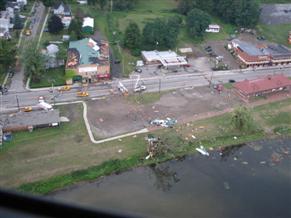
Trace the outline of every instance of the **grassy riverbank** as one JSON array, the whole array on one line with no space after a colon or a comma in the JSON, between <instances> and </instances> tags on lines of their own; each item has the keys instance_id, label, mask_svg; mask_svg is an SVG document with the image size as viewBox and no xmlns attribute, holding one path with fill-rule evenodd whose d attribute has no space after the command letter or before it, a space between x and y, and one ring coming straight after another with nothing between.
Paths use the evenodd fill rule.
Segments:
<instances>
[{"instance_id":1,"label":"grassy riverbank","mask_svg":"<svg viewBox=\"0 0 291 218\"><path fill-rule=\"evenodd\" d=\"M166 152L158 158L149 160L144 160L147 153L147 143L144 138L146 134L129 137L101 144L92 144L89 139L82 117L82 108L81 104L64 106L60 107L62 116L66 116L70 119L70 123L66 123L57 128L45 129L38 129L31 133L27 132L22 132L13 134L13 139L10 143L5 142L0 152L0 183L1 187L17 188L22 191L41 194L45 194L79 182L93 180L99 177L126 170L134 167L152 164L168 160L185 155L194 153L196 147L202 144L210 149L217 147L230 145L259 140L268 137L276 137L279 135L291 135L291 99L278 102L259 106L252 109L252 113L259 130L251 133L243 133L232 129L230 124L231 114L229 113L214 117L177 125L173 128L166 128L157 130L150 133L157 137L160 137L166 148Z\"/></svg>"}]
</instances>

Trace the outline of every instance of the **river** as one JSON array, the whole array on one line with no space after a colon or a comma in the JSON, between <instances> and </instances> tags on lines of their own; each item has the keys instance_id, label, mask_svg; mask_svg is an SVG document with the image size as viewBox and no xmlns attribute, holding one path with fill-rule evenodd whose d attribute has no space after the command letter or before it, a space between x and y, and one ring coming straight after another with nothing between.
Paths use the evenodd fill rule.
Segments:
<instances>
[{"instance_id":1,"label":"river","mask_svg":"<svg viewBox=\"0 0 291 218\"><path fill-rule=\"evenodd\" d=\"M209 157L203 156L198 153L178 160L169 161L158 165L138 168L116 175L105 177L91 183L87 183L70 187L52 194L48 197L72 203L80 204L110 211L123 212L149 217L169 217L242 218L268 218L291 217L291 139L276 139L274 140L267 140L229 147L222 151L211 151Z\"/></svg>"}]
</instances>

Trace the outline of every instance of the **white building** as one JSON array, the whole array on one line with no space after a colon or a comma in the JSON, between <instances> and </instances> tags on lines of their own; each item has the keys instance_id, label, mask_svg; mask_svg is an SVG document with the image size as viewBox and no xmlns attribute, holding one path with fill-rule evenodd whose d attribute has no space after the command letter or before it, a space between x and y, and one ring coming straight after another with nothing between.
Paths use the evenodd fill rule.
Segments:
<instances>
[{"instance_id":1,"label":"white building","mask_svg":"<svg viewBox=\"0 0 291 218\"><path fill-rule=\"evenodd\" d=\"M220 26L216 24L210 24L206 30L204 31L206 32L215 33L219 33L220 31Z\"/></svg>"},{"instance_id":2,"label":"white building","mask_svg":"<svg viewBox=\"0 0 291 218\"><path fill-rule=\"evenodd\" d=\"M188 64L186 57L182 56L178 56L176 52L172 51L158 51L154 50L156 51L142 51L141 53L144 60L145 64L162 64L162 66L166 68L171 67L184 66Z\"/></svg>"}]
</instances>

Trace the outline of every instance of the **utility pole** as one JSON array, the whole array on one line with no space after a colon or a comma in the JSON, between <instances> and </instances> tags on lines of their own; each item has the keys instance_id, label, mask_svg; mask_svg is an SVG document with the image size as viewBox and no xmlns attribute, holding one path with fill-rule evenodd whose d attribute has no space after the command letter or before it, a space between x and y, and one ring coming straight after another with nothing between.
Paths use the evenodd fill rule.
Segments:
<instances>
[{"instance_id":1,"label":"utility pole","mask_svg":"<svg viewBox=\"0 0 291 218\"><path fill-rule=\"evenodd\" d=\"M110 5L110 11L112 14L113 6L113 0L111 0Z\"/></svg>"},{"instance_id":2,"label":"utility pole","mask_svg":"<svg viewBox=\"0 0 291 218\"><path fill-rule=\"evenodd\" d=\"M20 108L18 96L16 95L17 106L19 111L20 111Z\"/></svg>"},{"instance_id":3,"label":"utility pole","mask_svg":"<svg viewBox=\"0 0 291 218\"><path fill-rule=\"evenodd\" d=\"M159 94L161 91L161 79L159 77Z\"/></svg>"}]
</instances>

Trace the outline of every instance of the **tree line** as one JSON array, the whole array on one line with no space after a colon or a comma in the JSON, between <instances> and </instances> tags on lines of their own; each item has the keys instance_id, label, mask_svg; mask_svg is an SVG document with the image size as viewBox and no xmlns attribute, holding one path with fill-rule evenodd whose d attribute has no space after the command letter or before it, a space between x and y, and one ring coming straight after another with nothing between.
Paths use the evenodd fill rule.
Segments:
<instances>
[{"instance_id":1,"label":"tree line","mask_svg":"<svg viewBox=\"0 0 291 218\"><path fill-rule=\"evenodd\" d=\"M248 27L253 28L258 22L260 14L259 4L254 0L180 0L178 4L177 11L182 14L187 15L193 8L199 9L212 15L217 16L223 20L224 22L229 23L235 25L239 27Z\"/></svg>"},{"instance_id":2,"label":"tree line","mask_svg":"<svg viewBox=\"0 0 291 218\"><path fill-rule=\"evenodd\" d=\"M123 46L129 49L133 55L139 55L141 49L152 50L162 49L163 50L175 47L177 42L181 24L183 20L180 16L165 18L158 18L146 23L144 27L141 31L135 22L130 22L125 31L123 39Z\"/></svg>"},{"instance_id":3,"label":"tree line","mask_svg":"<svg viewBox=\"0 0 291 218\"><path fill-rule=\"evenodd\" d=\"M137 0L88 0L88 4L97 6L102 10L106 9L108 10L112 10L123 11L130 10L134 8L137 2ZM42 0L43 4L48 7L50 7L59 2L61 1L59 0ZM77 1L71 0L63 0L64 3L70 3L75 2ZM0 0L0 1L4 1L5 0Z\"/></svg>"}]
</instances>

